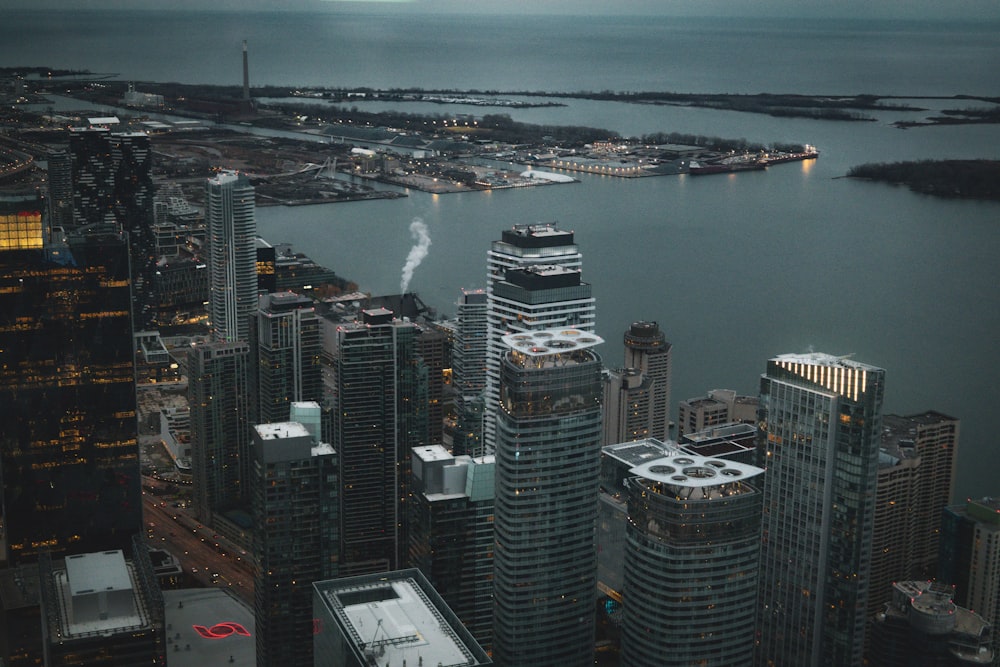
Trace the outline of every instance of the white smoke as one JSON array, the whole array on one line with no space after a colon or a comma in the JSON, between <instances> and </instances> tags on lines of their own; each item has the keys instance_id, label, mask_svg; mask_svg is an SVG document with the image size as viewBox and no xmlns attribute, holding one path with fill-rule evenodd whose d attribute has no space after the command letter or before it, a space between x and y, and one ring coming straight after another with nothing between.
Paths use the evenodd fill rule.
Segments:
<instances>
[{"instance_id":1,"label":"white smoke","mask_svg":"<svg viewBox=\"0 0 1000 667\"><path fill-rule=\"evenodd\" d=\"M431 241L426 224L419 218L414 218L409 227L411 235L416 243L411 249L407 257L402 272L400 287L400 293L405 295L414 271L428 254Z\"/></svg>"}]
</instances>

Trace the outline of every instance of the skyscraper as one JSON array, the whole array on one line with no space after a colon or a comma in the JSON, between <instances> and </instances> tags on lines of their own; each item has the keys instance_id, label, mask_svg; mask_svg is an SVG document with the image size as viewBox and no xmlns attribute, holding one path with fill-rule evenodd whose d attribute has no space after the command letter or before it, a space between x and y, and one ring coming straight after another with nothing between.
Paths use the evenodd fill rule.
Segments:
<instances>
[{"instance_id":1,"label":"skyscraper","mask_svg":"<svg viewBox=\"0 0 1000 667\"><path fill-rule=\"evenodd\" d=\"M221 173L207 180L206 218L210 291L210 314L215 338L220 341L244 341L248 339L249 319L257 307L256 236L254 189L245 175L230 171Z\"/></svg>"},{"instance_id":2,"label":"skyscraper","mask_svg":"<svg viewBox=\"0 0 1000 667\"><path fill-rule=\"evenodd\" d=\"M752 663L760 544L761 496L755 477L764 472L759 468L722 459L693 456L674 449L673 453L632 468L626 484L628 499L627 540L624 563L624 617L622 627L622 663L634 667L712 665L723 667Z\"/></svg>"},{"instance_id":3,"label":"skyscraper","mask_svg":"<svg viewBox=\"0 0 1000 667\"><path fill-rule=\"evenodd\" d=\"M757 657L759 665L861 665L871 567L876 474L878 466L885 370L848 359L819 353L781 355L768 361L760 391L758 459L767 472L764 490Z\"/></svg>"},{"instance_id":4,"label":"skyscraper","mask_svg":"<svg viewBox=\"0 0 1000 667\"><path fill-rule=\"evenodd\" d=\"M215 342L194 346L188 354L189 378L188 392L190 408L192 462L195 508L202 521L210 525L214 522L213 515L241 506L247 499L245 486L250 474L250 455L249 356L249 345L244 342Z\"/></svg>"},{"instance_id":5,"label":"skyscraper","mask_svg":"<svg viewBox=\"0 0 1000 667\"><path fill-rule=\"evenodd\" d=\"M455 403L456 420L453 450L456 454L478 454L482 452L483 440L483 395L486 385L487 343L487 295L484 289L476 290L464 290L456 304L457 308L452 355L452 384L456 392Z\"/></svg>"},{"instance_id":6,"label":"skyscraper","mask_svg":"<svg viewBox=\"0 0 1000 667\"><path fill-rule=\"evenodd\" d=\"M502 340L508 351L503 358L500 381L500 409L497 422L494 579L494 660L502 666L557 665L564 667L592 665L595 630L596 560L595 528L599 485L601 426L601 360L592 348L603 341L597 336L578 329L555 329L506 335Z\"/></svg>"},{"instance_id":7,"label":"skyscraper","mask_svg":"<svg viewBox=\"0 0 1000 667\"><path fill-rule=\"evenodd\" d=\"M494 513L495 460L493 456L473 458L468 456L452 456L441 444L412 449L412 496L409 518L409 558L411 566L420 569L480 644L488 650L492 643L493 592L492 577L494 545L493 521Z\"/></svg>"},{"instance_id":8,"label":"skyscraper","mask_svg":"<svg viewBox=\"0 0 1000 667\"><path fill-rule=\"evenodd\" d=\"M671 389L671 344L667 341L664 333L656 322L648 321L638 321L632 323L624 335L624 367L639 370L643 376L650 380L651 390L648 411L648 436L666 441L669 437Z\"/></svg>"},{"instance_id":9,"label":"skyscraper","mask_svg":"<svg viewBox=\"0 0 1000 667\"><path fill-rule=\"evenodd\" d=\"M410 449L427 443L427 367L416 353L416 339L420 332L414 323L394 319L391 310L375 309L363 311L363 321L337 326L334 352L334 392L333 445L339 454L342 491L340 500L341 532L341 571L345 576L392 570L405 563L407 555L406 511Z\"/></svg>"},{"instance_id":10,"label":"skyscraper","mask_svg":"<svg viewBox=\"0 0 1000 667\"><path fill-rule=\"evenodd\" d=\"M589 285L581 281L581 256L572 231L558 229L555 222L521 225L503 231L501 240L493 242L487 256L487 348L484 429L485 452L493 450L501 361L505 349L501 337L510 332L540 330L552 327L569 327L594 332L596 307Z\"/></svg>"},{"instance_id":11,"label":"skyscraper","mask_svg":"<svg viewBox=\"0 0 1000 667\"><path fill-rule=\"evenodd\" d=\"M980 614L994 629L991 643L994 656L1000 655L1000 633L995 631L1000 622L1000 498L987 497L968 501L964 504L947 507L943 514L939 573L938 577L941 582L955 585L955 603Z\"/></svg>"},{"instance_id":12,"label":"skyscraper","mask_svg":"<svg viewBox=\"0 0 1000 667\"><path fill-rule=\"evenodd\" d=\"M338 535L336 454L330 445L321 443L305 424L297 421L255 425L253 435L252 503L254 520L254 555L257 565L254 584L257 656L259 667L307 667L313 665L312 583L338 576ZM303 409L310 409L318 423L320 408L316 403L295 403Z\"/></svg>"},{"instance_id":13,"label":"skyscraper","mask_svg":"<svg viewBox=\"0 0 1000 667\"><path fill-rule=\"evenodd\" d=\"M7 418L0 432L0 467L3 493L4 557L10 565L34 561L41 550L49 551L53 556L131 547L131 539L142 527L128 249L123 235L115 231L72 234L50 241L43 224L41 203L33 197L0 197L0 369L0 402Z\"/></svg>"},{"instance_id":14,"label":"skyscraper","mask_svg":"<svg viewBox=\"0 0 1000 667\"><path fill-rule=\"evenodd\" d=\"M942 512L950 503L953 490L959 431L959 421L937 412L927 412L908 416L884 415L880 460L877 479L871 589L868 607L870 617L883 609L893 596L893 582L904 580L928 580L937 576L937 569Z\"/></svg>"},{"instance_id":15,"label":"skyscraper","mask_svg":"<svg viewBox=\"0 0 1000 667\"><path fill-rule=\"evenodd\" d=\"M132 269L133 326L137 332L155 327L158 301L155 292L156 258L153 209L152 156L148 135L143 132L113 132L104 128L72 128L70 132L71 179L73 202L73 226L85 227L97 224L112 224L128 235ZM60 168L62 163L57 159L51 185L57 195L64 196L64 171ZM55 202L57 212L61 202Z\"/></svg>"},{"instance_id":16,"label":"skyscraper","mask_svg":"<svg viewBox=\"0 0 1000 667\"><path fill-rule=\"evenodd\" d=\"M288 420L290 403L300 401L313 401L323 404L323 387L321 371L321 353L320 319L316 312L311 299L289 292L261 295L251 331L250 349L253 355L251 391L254 397L255 423L274 423Z\"/></svg>"}]
</instances>

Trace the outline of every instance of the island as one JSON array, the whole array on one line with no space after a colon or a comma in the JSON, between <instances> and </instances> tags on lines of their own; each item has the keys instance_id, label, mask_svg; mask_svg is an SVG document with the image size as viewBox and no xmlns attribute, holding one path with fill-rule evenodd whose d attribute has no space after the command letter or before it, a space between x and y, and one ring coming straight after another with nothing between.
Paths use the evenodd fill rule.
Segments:
<instances>
[{"instance_id":1,"label":"island","mask_svg":"<svg viewBox=\"0 0 1000 667\"><path fill-rule=\"evenodd\" d=\"M1000 160L925 160L906 162L865 164L853 167L846 173L848 177L908 186L914 192L941 197L978 199L1000 201Z\"/></svg>"}]
</instances>

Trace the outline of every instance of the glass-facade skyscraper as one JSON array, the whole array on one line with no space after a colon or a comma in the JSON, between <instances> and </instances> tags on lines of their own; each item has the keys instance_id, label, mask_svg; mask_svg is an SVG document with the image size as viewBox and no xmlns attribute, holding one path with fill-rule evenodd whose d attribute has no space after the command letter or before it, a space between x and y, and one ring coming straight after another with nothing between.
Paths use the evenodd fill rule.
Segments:
<instances>
[{"instance_id":1,"label":"glass-facade skyscraper","mask_svg":"<svg viewBox=\"0 0 1000 667\"><path fill-rule=\"evenodd\" d=\"M667 448L668 454L633 467L625 483L628 512L624 566L624 617L622 625L622 664L632 667L657 667L698 665L722 667L752 663L760 545L761 497L759 482L760 468L719 458L706 458Z\"/></svg>"},{"instance_id":2,"label":"glass-facade skyscraper","mask_svg":"<svg viewBox=\"0 0 1000 667\"><path fill-rule=\"evenodd\" d=\"M338 326L335 333L333 446L338 451L342 489L340 500L340 515L342 523L340 553L342 575L347 576L394 570L406 562L408 549L406 512L409 493L408 483L411 448L427 444L428 368L416 350L420 331L415 324L394 318L391 311L383 309L362 310L362 321Z\"/></svg>"},{"instance_id":3,"label":"glass-facade skyscraper","mask_svg":"<svg viewBox=\"0 0 1000 667\"><path fill-rule=\"evenodd\" d=\"M0 436L4 523L4 555L11 566L34 561L41 550L53 556L129 548L142 525L136 413L136 396L128 246L124 235L108 227L107 232L72 233L51 242L44 228L40 200L0 198L0 402L6 416Z\"/></svg>"},{"instance_id":4,"label":"glass-facade skyscraper","mask_svg":"<svg viewBox=\"0 0 1000 667\"><path fill-rule=\"evenodd\" d=\"M767 470L764 488L757 655L758 665L861 665L871 567L876 476L878 468L885 370L849 359L818 353L780 355L770 360L761 379L757 463Z\"/></svg>"},{"instance_id":5,"label":"glass-facade skyscraper","mask_svg":"<svg viewBox=\"0 0 1000 667\"><path fill-rule=\"evenodd\" d=\"M310 298L290 292L280 292L260 296L258 309L250 333L251 353L253 357L251 389L255 398L253 407L256 423L274 423L288 420L291 402L312 401L323 404L323 386L321 372L321 359L320 320Z\"/></svg>"},{"instance_id":6,"label":"glass-facade skyscraper","mask_svg":"<svg viewBox=\"0 0 1000 667\"><path fill-rule=\"evenodd\" d=\"M227 342L248 340L249 319L257 307L256 233L254 189L245 175L234 172L223 172L207 180L206 225L208 236L209 296L211 321L216 340Z\"/></svg>"},{"instance_id":7,"label":"glass-facade skyscraper","mask_svg":"<svg viewBox=\"0 0 1000 667\"><path fill-rule=\"evenodd\" d=\"M497 417L494 578L494 661L505 667L545 665L567 667L592 665L595 632L596 566L595 532L599 484L602 407L601 359L592 348L603 340L580 329L556 329L506 335L502 340L506 347L500 379L500 408Z\"/></svg>"}]
</instances>

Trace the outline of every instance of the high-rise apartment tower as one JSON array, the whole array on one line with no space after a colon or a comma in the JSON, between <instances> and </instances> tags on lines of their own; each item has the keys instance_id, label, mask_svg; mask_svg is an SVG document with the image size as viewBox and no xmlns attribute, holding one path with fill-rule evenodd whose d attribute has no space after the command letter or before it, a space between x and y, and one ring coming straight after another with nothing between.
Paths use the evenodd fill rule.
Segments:
<instances>
[{"instance_id":1,"label":"high-rise apartment tower","mask_svg":"<svg viewBox=\"0 0 1000 667\"><path fill-rule=\"evenodd\" d=\"M507 349L500 375L500 408L497 421L494 578L494 660L503 666L554 665L565 667L592 665L595 630L596 560L595 532L599 482L601 426L601 360L592 348L603 341L595 335L576 329L556 329L506 335L502 340Z\"/></svg>"},{"instance_id":2,"label":"high-rise apartment tower","mask_svg":"<svg viewBox=\"0 0 1000 667\"><path fill-rule=\"evenodd\" d=\"M505 349L501 339L507 333L561 327L570 327L591 332L595 330L595 302L589 285L581 280L581 256L572 231L559 229L555 223L541 223L515 226L503 231L501 240L493 242L487 256L487 287L488 321L484 431L485 450L489 453L493 450L501 365Z\"/></svg>"},{"instance_id":3,"label":"high-rise apartment tower","mask_svg":"<svg viewBox=\"0 0 1000 667\"><path fill-rule=\"evenodd\" d=\"M256 234L254 189L245 175L234 172L223 172L207 180L206 219L210 292L209 297L211 322L216 340L227 342L248 341L249 319L257 307Z\"/></svg>"},{"instance_id":4,"label":"high-rise apartment tower","mask_svg":"<svg viewBox=\"0 0 1000 667\"><path fill-rule=\"evenodd\" d=\"M758 444L758 461L767 471L764 489L757 656L758 665L845 666L861 664L871 569L875 488L878 466L885 370L828 354L784 354L768 361L766 373L761 377Z\"/></svg>"}]
</instances>

